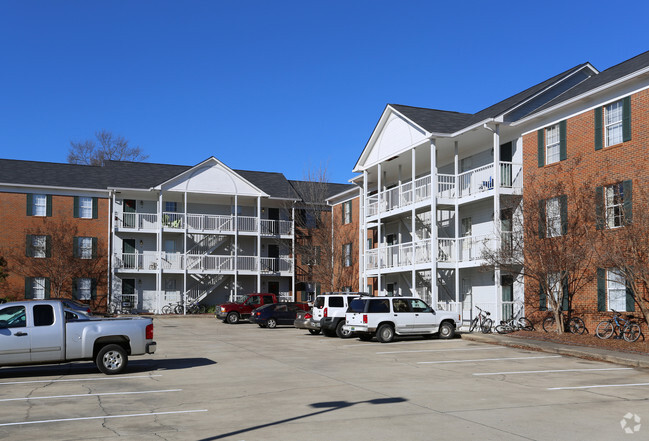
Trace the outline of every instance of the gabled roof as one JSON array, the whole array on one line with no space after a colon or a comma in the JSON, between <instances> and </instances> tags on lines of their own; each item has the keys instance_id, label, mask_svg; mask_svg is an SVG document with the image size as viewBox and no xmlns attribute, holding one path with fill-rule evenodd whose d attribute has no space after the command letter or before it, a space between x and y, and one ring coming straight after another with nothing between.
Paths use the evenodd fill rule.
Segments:
<instances>
[{"instance_id":1,"label":"gabled roof","mask_svg":"<svg viewBox=\"0 0 649 441\"><path fill-rule=\"evenodd\" d=\"M471 114L409 106L396 104L388 104L393 108L407 118L418 125L422 128L430 133L452 133L466 126L467 122L472 116Z\"/></svg>"},{"instance_id":2,"label":"gabled roof","mask_svg":"<svg viewBox=\"0 0 649 441\"><path fill-rule=\"evenodd\" d=\"M120 161L106 161L104 167L111 177L110 183L110 187L141 189L150 189L179 175L192 168L188 166L140 162Z\"/></svg>"},{"instance_id":3,"label":"gabled roof","mask_svg":"<svg viewBox=\"0 0 649 441\"><path fill-rule=\"evenodd\" d=\"M592 76L586 80L535 110L529 115L533 115L547 109L589 92L605 85L616 81L641 70L649 68L649 50L632 58L609 68Z\"/></svg>"},{"instance_id":4,"label":"gabled roof","mask_svg":"<svg viewBox=\"0 0 649 441\"><path fill-rule=\"evenodd\" d=\"M301 200L307 203L320 203L324 204L326 199L330 198L330 197L358 186L351 184L330 183L324 182L303 181L295 180L289 180L290 183Z\"/></svg>"},{"instance_id":5,"label":"gabled roof","mask_svg":"<svg viewBox=\"0 0 649 441\"><path fill-rule=\"evenodd\" d=\"M107 189L111 178L104 167L31 161L4 159L0 159L0 184L5 184L50 187L61 187L85 189Z\"/></svg>"}]
</instances>

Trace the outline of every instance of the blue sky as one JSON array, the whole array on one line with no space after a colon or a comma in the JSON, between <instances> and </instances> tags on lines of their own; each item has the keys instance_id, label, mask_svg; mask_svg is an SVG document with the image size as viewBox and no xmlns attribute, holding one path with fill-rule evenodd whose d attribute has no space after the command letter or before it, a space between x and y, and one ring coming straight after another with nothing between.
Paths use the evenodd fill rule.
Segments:
<instances>
[{"instance_id":1,"label":"blue sky","mask_svg":"<svg viewBox=\"0 0 649 441\"><path fill-rule=\"evenodd\" d=\"M0 158L65 162L70 142L93 138L95 130L104 129L123 136L149 154L149 162L193 165L213 155L231 168L282 172L290 179L303 179L307 170L326 166L330 182L346 182L386 103L394 103L473 113L587 60L601 71L649 49L647 22L649 2L560 1L527 2L352 1L329 0L325 2L285 1L0 1Z\"/></svg>"}]
</instances>

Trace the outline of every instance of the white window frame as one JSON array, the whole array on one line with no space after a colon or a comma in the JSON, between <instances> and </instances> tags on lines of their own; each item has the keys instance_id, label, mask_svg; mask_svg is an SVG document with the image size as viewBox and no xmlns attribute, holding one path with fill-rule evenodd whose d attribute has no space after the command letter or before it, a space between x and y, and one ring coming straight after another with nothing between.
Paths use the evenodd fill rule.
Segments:
<instances>
[{"instance_id":1,"label":"white window frame","mask_svg":"<svg viewBox=\"0 0 649 441\"><path fill-rule=\"evenodd\" d=\"M32 211L32 216L39 216L43 217L47 216L47 195L43 194L34 194L32 197L32 204L33 202Z\"/></svg>"},{"instance_id":2,"label":"white window frame","mask_svg":"<svg viewBox=\"0 0 649 441\"><path fill-rule=\"evenodd\" d=\"M624 226L624 187L622 181L611 185L605 186L604 189L605 217L606 224L609 229L618 228Z\"/></svg>"},{"instance_id":3,"label":"white window frame","mask_svg":"<svg viewBox=\"0 0 649 441\"><path fill-rule=\"evenodd\" d=\"M556 124L552 126L545 129L546 165L549 164L555 163L560 161L560 124Z\"/></svg>"},{"instance_id":4,"label":"white window frame","mask_svg":"<svg viewBox=\"0 0 649 441\"><path fill-rule=\"evenodd\" d=\"M556 304L561 296L562 289L561 278L561 273L559 272L549 273L548 277L547 282L549 289L550 294L552 295ZM546 299L547 307L548 310L552 310L552 306L548 299ZM558 304L559 308L562 306Z\"/></svg>"},{"instance_id":5,"label":"white window frame","mask_svg":"<svg viewBox=\"0 0 649 441\"><path fill-rule=\"evenodd\" d=\"M352 265L352 243L348 243L343 245L343 266L346 267L351 267Z\"/></svg>"},{"instance_id":6,"label":"white window frame","mask_svg":"<svg viewBox=\"0 0 649 441\"><path fill-rule=\"evenodd\" d=\"M45 289L46 279L43 277L34 277L32 280L32 289L33 299L45 299Z\"/></svg>"},{"instance_id":7,"label":"white window frame","mask_svg":"<svg viewBox=\"0 0 649 441\"><path fill-rule=\"evenodd\" d=\"M88 278L78 278L77 281L77 300L92 300L92 279Z\"/></svg>"},{"instance_id":8,"label":"white window frame","mask_svg":"<svg viewBox=\"0 0 649 441\"><path fill-rule=\"evenodd\" d=\"M343 212L344 216L343 217L344 221L343 224L348 224L352 222L352 204L351 200L343 203Z\"/></svg>"},{"instance_id":9,"label":"white window frame","mask_svg":"<svg viewBox=\"0 0 649 441\"><path fill-rule=\"evenodd\" d=\"M606 278L607 302L607 311L615 310L621 312L626 312L626 284L624 276L619 270L614 268L610 269L607 269Z\"/></svg>"},{"instance_id":10,"label":"white window frame","mask_svg":"<svg viewBox=\"0 0 649 441\"><path fill-rule=\"evenodd\" d=\"M556 237L562 235L561 226L561 205L559 196L554 198L546 199L546 205L545 209L546 213L546 237Z\"/></svg>"},{"instance_id":11,"label":"white window frame","mask_svg":"<svg viewBox=\"0 0 649 441\"><path fill-rule=\"evenodd\" d=\"M623 142L623 101L620 100L613 103L606 105L604 109L605 145L606 147L618 144Z\"/></svg>"},{"instance_id":12,"label":"white window frame","mask_svg":"<svg viewBox=\"0 0 649 441\"><path fill-rule=\"evenodd\" d=\"M84 259L92 259L93 250L92 241L93 237L78 237L78 254L79 258Z\"/></svg>"},{"instance_id":13,"label":"white window frame","mask_svg":"<svg viewBox=\"0 0 649 441\"><path fill-rule=\"evenodd\" d=\"M47 236L43 235L32 235L32 244L31 242L32 250L32 256L30 257L37 258L46 258L47 242Z\"/></svg>"},{"instance_id":14,"label":"white window frame","mask_svg":"<svg viewBox=\"0 0 649 441\"><path fill-rule=\"evenodd\" d=\"M79 210L79 217L85 219L92 219L93 215L93 197L85 197L81 196L78 198Z\"/></svg>"}]
</instances>

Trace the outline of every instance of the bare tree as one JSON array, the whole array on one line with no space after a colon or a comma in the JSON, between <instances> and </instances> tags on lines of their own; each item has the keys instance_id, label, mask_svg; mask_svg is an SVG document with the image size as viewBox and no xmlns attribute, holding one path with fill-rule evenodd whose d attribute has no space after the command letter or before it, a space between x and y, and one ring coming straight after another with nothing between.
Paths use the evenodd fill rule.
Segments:
<instances>
[{"instance_id":1,"label":"bare tree","mask_svg":"<svg viewBox=\"0 0 649 441\"><path fill-rule=\"evenodd\" d=\"M7 262L5 258L1 256L0 257L0 283L2 283L8 277L7 266Z\"/></svg>"},{"instance_id":2,"label":"bare tree","mask_svg":"<svg viewBox=\"0 0 649 441\"><path fill-rule=\"evenodd\" d=\"M13 274L24 277L34 277L47 279L51 298L61 298L70 297L74 290L75 279L91 279L94 283L93 289L106 285L107 257L104 251L106 246L99 240L91 240L92 248L81 249L80 234L77 226L58 220L53 220L46 218L40 226L33 229L27 237L24 249L15 248L2 250L9 263L8 271ZM98 296L92 305L96 307L102 305L104 300L103 296Z\"/></svg>"},{"instance_id":3,"label":"bare tree","mask_svg":"<svg viewBox=\"0 0 649 441\"><path fill-rule=\"evenodd\" d=\"M532 307L536 301L539 310L550 309L555 319L558 334L563 332L564 314L572 311L572 298L594 279L592 268L595 256L592 244L594 213L592 191L585 186L576 184L570 168L567 164L565 172L568 177L565 181L538 180L526 186L523 199L511 199L509 209L513 214L511 222L506 231L500 231L501 248L485 247L482 255L487 267L499 266L502 271L515 275L522 273L525 278L526 303Z\"/></svg>"},{"instance_id":4,"label":"bare tree","mask_svg":"<svg viewBox=\"0 0 649 441\"><path fill-rule=\"evenodd\" d=\"M87 165L103 165L105 161L110 160L135 161L142 161L147 159L148 155L144 154L141 148L137 146L133 147L129 145L129 141L121 135L115 136L110 131L104 130L95 132L96 140L85 140L80 142L70 141L70 146L67 159L69 163Z\"/></svg>"}]
</instances>

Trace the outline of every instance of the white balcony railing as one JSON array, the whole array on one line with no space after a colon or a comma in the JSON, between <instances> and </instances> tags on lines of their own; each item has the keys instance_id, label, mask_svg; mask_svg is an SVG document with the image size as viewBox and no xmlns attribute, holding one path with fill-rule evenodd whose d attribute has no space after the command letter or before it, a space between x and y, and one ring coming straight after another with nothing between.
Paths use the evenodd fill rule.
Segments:
<instances>
[{"instance_id":1,"label":"white balcony railing","mask_svg":"<svg viewBox=\"0 0 649 441\"><path fill-rule=\"evenodd\" d=\"M157 227L157 222L158 216L154 213L133 213L123 212L121 219L116 215L116 227L125 229L148 230L155 230Z\"/></svg>"},{"instance_id":2,"label":"white balcony railing","mask_svg":"<svg viewBox=\"0 0 649 441\"><path fill-rule=\"evenodd\" d=\"M133 271L144 271L157 270L160 264L163 270L185 270L185 263L189 271L202 271L219 273L226 272L231 272L235 270L235 256L203 255L184 255L180 253L162 253L160 259L156 253L116 253L114 266L118 269ZM249 256L238 256L237 267L238 271L258 271L258 261L261 260L261 272L274 272L293 273L293 259L287 256L276 258Z\"/></svg>"},{"instance_id":3,"label":"white balcony railing","mask_svg":"<svg viewBox=\"0 0 649 441\"><path fill-rule=\"evenodd\" d=\"M451 174L437 174L436 179L436 185L437 197L449 199L465 197L492 190L498 178L502 188L522 188L522 165L510 162L500 162L499 173L494 173L494 164L490 164L455 175ZM431 185L432 179L431 175L426 175L415 180L414 191L411 180L373 195L367 197L366 217L376 216L379 212L383 213L409 206L413 204L430 199L431 195Z\"/></svg>"}]
</instances>

